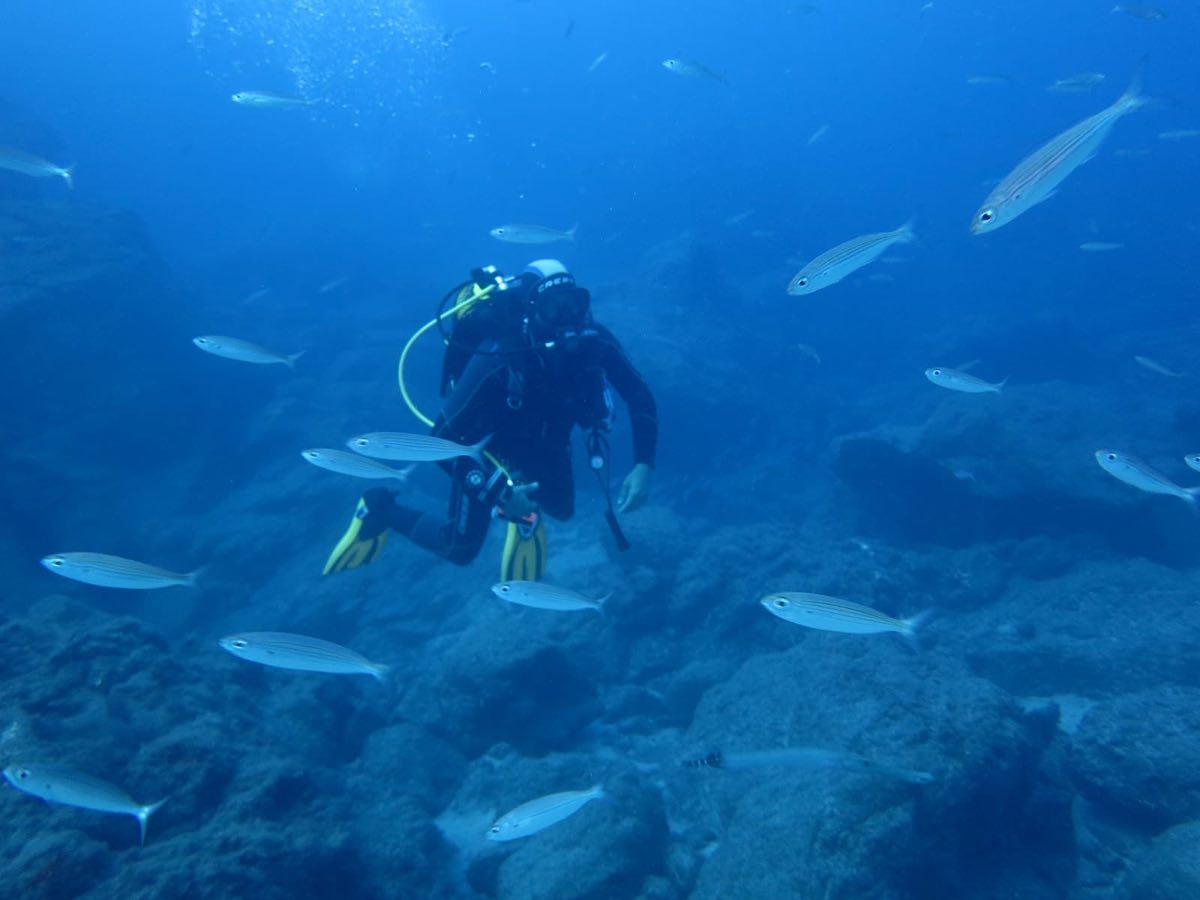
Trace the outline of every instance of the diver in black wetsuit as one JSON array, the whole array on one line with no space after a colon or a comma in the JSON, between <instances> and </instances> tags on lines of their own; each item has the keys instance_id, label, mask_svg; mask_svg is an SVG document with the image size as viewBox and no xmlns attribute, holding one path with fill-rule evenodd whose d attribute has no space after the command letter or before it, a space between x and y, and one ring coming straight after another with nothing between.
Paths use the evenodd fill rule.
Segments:
<instances>
[{"instance_id":1,"label":"diver in black wetsuit","mask_svg":"<svg viewBox=\"0 0 1200 900\"><path fill-rule=\"evenodd\" d=\"M448 515L440 516L408 507L396 492L376 487L364 493L349 530L329 559L325 573L356 567L377 558L389 528L454 563L465 564L477 557L494 514L510 522L502 566L502 580L540 578L545 566L546 544L542 513L563 521L574 513L574 485L569 438L576 425L588 431L589 462L598 472L607 466L606 434L612 418L610 385L629 406L635 466L622 485L616 501L617 511L633 510L645 500L653 468L658 433L654 397L610 330L592 320L589 295L557 260L537 260L515 279L495 280L503 289L458 316L448 337L441 384L445 405L431 433L468 446L488 437L486 464L465 456L441 463L452 479ZM619 541L623 542L610 502L607 517Z\"/></svg>"}]
</instances>

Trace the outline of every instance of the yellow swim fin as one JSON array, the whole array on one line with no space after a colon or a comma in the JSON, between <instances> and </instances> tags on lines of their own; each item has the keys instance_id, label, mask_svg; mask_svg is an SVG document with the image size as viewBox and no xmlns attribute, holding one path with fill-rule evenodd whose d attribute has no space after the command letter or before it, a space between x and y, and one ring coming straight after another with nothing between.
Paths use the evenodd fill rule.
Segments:
<instances>
[{"instance_id":1,"label":"yellow swim fin","mask_svg":"<svg viewBox=\"0 0 1200 900\"><path fill-rule=\"evenodd\" d=\"M509 522L501 563L500 581L525 580L523 581L539 581L543 577L547 561L547 540L543 517L538 515L535 523L517 522Z\"/></svg>"},{"instance_id":2,"label":"yellow swim fin","mask_svg":"<svg viewBox=\"0 0 1200 900\"><path fill-rule=\"evenodd\" d=\"M360 498L356 506L354 515L348 528L331 553L323 570L323 575L355 568L373 562L382 551L387 539L387 528L382 522L374 521L369 516L370 511L364 499Z\"/></svg>"}]
</instances>

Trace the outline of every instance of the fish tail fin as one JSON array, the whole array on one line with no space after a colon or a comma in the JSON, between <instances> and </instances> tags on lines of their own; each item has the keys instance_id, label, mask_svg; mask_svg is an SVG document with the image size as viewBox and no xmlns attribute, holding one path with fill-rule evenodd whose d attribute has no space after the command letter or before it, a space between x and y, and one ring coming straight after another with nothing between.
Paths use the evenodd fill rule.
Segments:
<instances>
[{"instance_id":1,"label":"fish tail fin","mask_svg":"<svg viewBox=\"0 0 1200 900\"><path fill-rule=\"evenodd\" d=\"M63 167L60 173L61 176L66 183L69 189L73 190L75 186L73 177L76 164L73 164Z\"/></svg>"},{"instance_id":2,"label":"fish tail fin","mask_svg":"<svg viewBox=\"0 0 1200 900\"><path fill-rule=\"evenodd\" d=\"M596 610L604 617L607 603L614 595L615 591L611 591L596 600Z\"/></svg>"},{"instance_id":3,"label":"fish tail fin","mask_svg":"<svg viewBox=\"0 0 1200 900\"><path fill-rule=\"evenodd\" d=\"M915 217L912 217L895 230L897 238L904 243L911 243L919 241L915 232Z\"/></svg>"},{"instance_id":4,"label":"fish tail fin","mask_svg":"<svg viewBox=\"0 0 1200 900\"><path fill-rule=\"evenodd\" d=\"M577 222L565 232L566 237L570 242L575 243L579 225Z\"/></svg>"},{"instance_id":5,"label":"fish tail fin","mask_svg":"<svg viewBox=\"0 0 1200 900\"><path fill-rule=\"evenodd\" d=\"M416 463L411 463L396 471L397 472L392 477L401 482L407 482L411 474L416 468Z\"/></svg>"},{"instance_id":6,"label":"fish tail fin","mask_svg":"<svg viewBox=\"0 0 1200 900\"><path fill-rule=\"evenodd\" d=\"M995 390L997 394L1002 393L1003 389L1008 382L1012 376L1005 376L1002 380L995 385Z\"/></svg>"},{"instance_id":7,"label":"fish tail fin","mask_svg":"<svg viewBox=\"0 0 1200 900\"><path fill-rule=\"evenodd\" d=\"M144 846L147 826L150 816L165 804L168 798L165 798L157 803L140 806L135 814L139 822L139 826L140 844Z\"/></svg>"},{"instance_id":8,"label":"fish tail fin","mask_svg":"<svg viewBox=\"0 0 1200 900\"><path fill-rule=\"evenodd\" d=\"M285 356L285 362L288 367L294 369L296 361L306 354L306 349L298 352L291 354Z\"/></svg>"},{"instance_id":9,"label":"fish tail fin","mask_svg":"<svg viewBox=\"0 0 1200 900\"><path fill-rule=\"evenodd\" d=\"M387 675L390 672L391 666L385 664L375 663L369 663L369 674L379 682L384 683Z\"/></svg>"},{"instance_id":10,"label":"fish tail fin","mask_svg":"<svg viewBox=\"0 0 1200 900\"><path fill-rule=\"evenodd\" d=\"M930 608L922 611L911 617L902 620L902 634L913 648L917 650L921 650L920 639L920 631L934 613L934 609Z\"/></svg>"},{"instance_id":11,"label":"fish tail fin","mask_svg":"<svg viewBox=\"0 0 1200 900\"><path fill-rule=\"evenodd\" d=\"M485 461L483 457L483 450L495 434L489 434L475 444L470 446L468 455L482 466Z\"/></svg>"},{"instance_id":12,"label":"fish tail fin","mask_svg":"<svg viewBox=\"0 0 1200 900\"><path fill-rule=\"evenodd\" d=\"M209 566L204 565L184 575L184 585L190 587L197 587L201 578L207 573Z\"/></svg>"},{"instance_id":13,"label":"fish tail fin","mask_svg":"<svg viewBox=\"0 0 1200 900\"><path fill-rule=\"evenodd\" d=\"M1146 56L1144 53L1139 60L1129 85L1115 104L1122 114L1135 111L1152 101L1142 93L1143 78L1146 62Z\"/></svg>"}]
</instances>

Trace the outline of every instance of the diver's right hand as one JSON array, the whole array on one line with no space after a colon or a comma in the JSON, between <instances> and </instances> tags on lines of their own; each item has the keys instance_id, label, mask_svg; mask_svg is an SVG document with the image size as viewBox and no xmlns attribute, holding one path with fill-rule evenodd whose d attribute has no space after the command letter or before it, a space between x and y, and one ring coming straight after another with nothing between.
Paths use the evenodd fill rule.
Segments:
<instances>
[{"instance_id":1,"label":"diver's right hand","mask_svg":"<svg viewBox=\"0 0 1200 900\"><path fill-rule=\"evenodd\" d=\"M503 500L501 505L503 516L511 521L518 521L526 519L538 511L538 505L532 498L530 494L538 489L538 482L534 482L527 484L514 484Z\"/></svg>"}]
</instances>

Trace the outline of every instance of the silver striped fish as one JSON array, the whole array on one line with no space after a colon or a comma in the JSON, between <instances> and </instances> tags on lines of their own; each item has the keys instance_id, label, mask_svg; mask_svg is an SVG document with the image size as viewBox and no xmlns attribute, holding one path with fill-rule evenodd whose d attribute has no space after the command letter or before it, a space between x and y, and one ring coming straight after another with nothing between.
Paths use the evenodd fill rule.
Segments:
<instances>
[{"instance_id":1,"label":"silver striped fish","mask_svg":"<svg viewBox=\"0 0 1200 900\"><path fill-rule=\"evenodd\" d=\"M1200 471L1200 453L1194 453L1184 457L1185 464L1195 471Z\"/></svg>"},{"instance_id":2,"label":"silver striped fish","mask_svg":"<svg viewBox=\"0 0 1200 900\"><path fill-rule=\"evenodd\" d=\"M69 768L50 765L20 764L4 768L3 775L14 788L50 803L57 803L98 812L131 815L139 821L141 844L145 841L146 826L150 816L165 803L166 799L153 804L139 805L122 789L113 784Z\"/></svg>"},{"instance_id":3,"label":"silver striped fish","mask_svg":"<svg viewBox=\"0 0 1200 900\"><path fill-rule=\"evenodd\" d=\"M192 343L200 349L217 356L233 360L255 364L282 364L293 369L296 361L307 351L301 351L291 354L285 354L236 338L214 335L207 335L194 338Z\"/></svg>"},{"instance_id":4,"label":"silver striped fish","mask_svg":"<svg viewBox=\"0 0 1200 900\"><path fill-rule=\"evenodd\" d=\"M315 448L302 451L302 457L315 466L329 471L354 477L370 479L384 479L393 478L405 482L415 467L411 465L399 470L364 456L346 451L328 448Z\"/></svg>"},{"instance_id":5,"label":"silver striped fish","mask_svg":"<svg viewBox=\"0 0 1200 900\"><path fill-rule=\"evenodd\" d=\"M177 573L148 564L112 555L87 552L67 552L48 555L41 560L41 564L51 572L80 582L97 586L130 589L154 589L175 586L195 586L199 572Z\"/></svg>"},{"instance_id":6,"label":"silver striped fish","mask_svg":"<svg viewBox=\"0 0 1200 900\"><path fill-rule=\"evenodd\" d=\"M914 784L926 784L934 781L934 776L930 773L898 767L888 763L881 763L853 753L813 747L788 747L772 750L725 753L717 751L699 759L685 761L683 765L690 768L705 767L739 770L777 767L804 769L842 768L876 772L894 777Z\"/></svg>"},{"instance_id":7,"label":"silver striped fish","mask_svg":"<svg viewBox=\"0 0 1200 900\"><path fill-rule=\"evenodd\" d=\"M569 611L592 610L603 613L604 603L612 597L612 592L598 599L589 598L573 590L540 582L518 580L498 583L492 587L493 593L499 598L515 604L542 609L560 611Z\"/></svg>"},{"instance_id":8,"label":"silver striped fish","mask_svg":"<svg viewBox=\"0 0 1200 900\"><path fill-rule=\"evenodd\" d=\"M431 435L404 433L379 432L360 435L347 441L347 446L355 452L371 458L410 462L436 462L463 456L469 457L483 465L482 451L492 436L487 436L477 443L469 446Z\"/></svg>"},{"instance_id":9,"label":"silver striped fish","mask_svg":"<svg viewBox=\"0 0 1200 900\"><path fill-rule=\"evenodd\" d=\"M74 188L73 177L74 166L60 166L34 155L10 146L1 146L0 151L0 168L5 169L32 177L59 177L63 179L69 188Z\"/></svg>"},{"instance_id":10,"label":"silver striped fish","mask_svg":"<svg viewBox=\"0 0 1200 900\"><path fill-rule=\"evenodd\" d=\"M560 792L544 796L520 805L502 816L492 825L487 834L487 840L500 842L509 841L529 836L568 818L592 800L605 796L603 789L598 785L586 790Z\"/></svg>"},{"instance_id":11,"label":"silver striped fish","mask_svg":"<svg viewBox=\"0 0 1200 900\"><path fill-rule=\"evenodd\" d=\"M1008 381L1007 377L998 383L991 383L963 371L944 367L932 367L925 370L925 377L935 385L954 391L977 394L990 392L1001 393L1004 386Z\"/></svg>"},{"instance_id":12,"label":"silver striped fish","mask_svg":"<svg viewBox=\"0 0 1200 900\"><path fill-rule=\"evenodd\" d=\"M387 665L372 662L354 651L329 641L297 634L273 632L237 633L221 638L218 643L225 650L241 659L267 666L292 670L346 675L355 674L367 674L382 682L389 669Z\"/></svg>"},{"instance_id":13,"label":"silver striped fish","mask_svg":"<svg viewBox=\"0 0 1200 900\"><path fill-rule=\"evenodd\" d=\"M1145 105L1149 101L1140 94L1139 80L1135 79L1126 92L1110 106L1069 128L1030 154L992 190L972 219L971 230L973 234L981 234L996 230L1053 195L1060 184L1074 171L1092 158L1117 121Z\"/></svg>"},{"instance_id":14,"label":"silver striped fish","mask_svg":"<svg viewBox=\"0 0 1200 900\"><path fill-rule=\"evenodd\" d=\"M776 592L765 597L759 602L767 611L786 621L814 629L851 634L871 634L893 632L912 638L921 624L929 616L929 610L907 619L897 619L855 602L819 594L799 592Z\"/></svg>"},{"instance_id":15,"label":"silver striped fish","mask_svg":"<svg viewBox=\"0 0 1200 900\"><path fill-rule=\"evenodd\" d=\"M834 284L877 259L891 246L914 241L915 235L910 221L892 231L863 235L844 242L823 253L804 266L789 282L786 291L789 295L797 296L810 294Z\"/></svg>"},{"instance_id":16,"label":"silver striped fish","mask_svg":"<svg viewBox=\"0 0 1200 900\"><path fill-rule=\"evenodd\" d=\"M1094 455L1101 468L1120 481L1145 492L1173 496L1183 500L1196 510L1200 500L1200 487L1192 488L1185 488L1175 483L1137 458L1111 449L1099 449Z\"/></svg>"}]
</instances>

